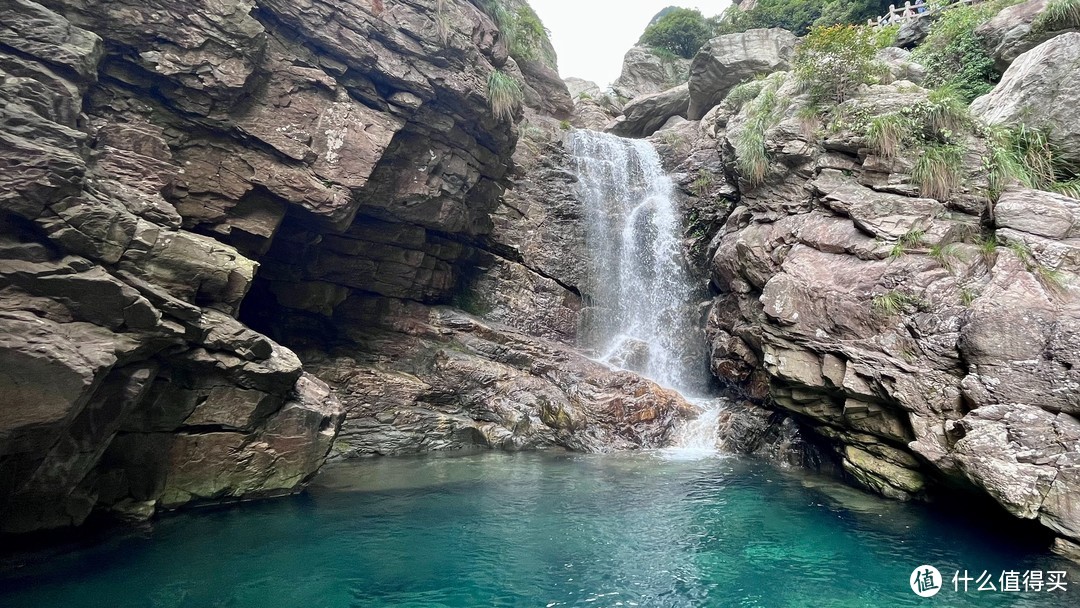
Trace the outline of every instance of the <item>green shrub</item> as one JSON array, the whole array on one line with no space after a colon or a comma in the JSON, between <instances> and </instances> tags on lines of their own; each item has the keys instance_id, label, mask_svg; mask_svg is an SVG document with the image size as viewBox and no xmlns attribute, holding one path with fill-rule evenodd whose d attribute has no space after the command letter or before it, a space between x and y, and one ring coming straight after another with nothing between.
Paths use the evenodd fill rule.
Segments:
<instances>
[{"instance_id":1,"label":"green shrub","mask_svg":"<svg viewBox=\"0 0 1080 608\"><path fill-rule=\"evenodd\" d=\"M490 75L487 83L488 103L493 115L498 119L512 120L516 109L522 100L523 94L520 86L515 79L495 69Z\"/></svg>"},{"instance_id":2,"label":"green shrub","mask_svg":"<svg viewBox=\"0 0 1080 608\"><path fill-rule=\"evenodd\" d=\"M513 12L509 11L503 0L479 0L479 7L491 17L507 41L511 56L517 61L541 61L551 67L555 67L555 58L551 50L548 31L534 11L527 5L521 6Z\"/></svg>"},{"instance_id":3,"label":"green shrub","mask_svg":"<svg viewBox=\"0 0 1080 608\"><path fill-rule=\"evenodd\" d=\"M510 41L510 53L516 60L535 61L542 61L552 67L556 64L555 58L551 53L548 30L530 6L525 5L518 8L511 17L510 28L513 32Z\"/></svg>"},{"instance_id":4,"label":"green shrub","mask_svg":"<svg viewBox=\"0 0 1080 608\"><path fill-rule=\"evenodd\" d=\"M959 88L952 86L944 86L929 92L927 101L917 106L926 127L931 133L944 140L950 139L952 134L963 128L970 127L972 123L968 104L965 99L965 93Z\"/></svg>"},{"instance_id":5,"label":"green shrub","mask_svg":"<svg viewBox=\"0 0 1080 608\"><path fill-rule=\"evenodd\" d=\"M803 37L813 26L830 26L838 24L865 24L867 20L877 18L887 10L890 3L897 0L792 0L758 0L752 8L745 11L734 5L730 7L718 18L714 20L718 34L737 33L756 28L783 28Z\"/></svg>"},{"instance_id":6,"label":"green shrub","mask_svg":"<svg viewBox=\"0 0 1080 608\"><path fill-rule=\"evenodd\" d=\"M794 75L801 88L809 94L813 105L839 104L846 100L859 86L877 81L883 73L885 67L874 58L879 48L879 32L867 26L837 25L826 27L814 27L801 43L796 54L794 64Z\"/></svg>"},{"instance_id":7,"label":"green shrub","mask_svg":"<svg viewBox=\"0 0 1080 608\"><path fill-rule=\"evenodd\" d=\"M760 80L751 80L737 85L728 93L723 102L725 106L734 111L740 111L745 104L754 99L761 93L764 83Z\"/></svg>"},{"instance_id":8,"label":"green shrub","mask_svg":"<svg viewBox=\"0 0 1080 608\"><path fill-rule=\"evenodd\" d=\"M975 32L976 28L987 21L1008 5L1015 4L1020 0L996 0L973 5L952 7L942 11L932 26L929 35L914 52L914 59L927 67L927 76L923 86L930 88L948 86L959 92L965 102L987 93L1000 78L1000 74L995 70L993 59L989 56Z\"/></svg>"},{"instance_id":9,"label":"green shrub","mask_svg":"<svg viewBox=\"0 0 1080 608\"><path fill-rule=\"evenodd\" d=\"M647 27L639 42L655 49L665 50L682 58L691 58L714 34L714 27L698 10L681 8L677 8L666 13L654 23Z\"/></svg>"}]
</instances>

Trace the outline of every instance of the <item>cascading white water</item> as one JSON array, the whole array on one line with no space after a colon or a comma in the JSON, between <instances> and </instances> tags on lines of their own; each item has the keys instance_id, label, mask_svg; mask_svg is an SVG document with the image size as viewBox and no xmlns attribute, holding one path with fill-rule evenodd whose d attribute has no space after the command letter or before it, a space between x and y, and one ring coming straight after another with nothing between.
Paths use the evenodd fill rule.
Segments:
<instances>
[{"instance_id":1,"label":"cascading white water","mask_svg":"<svg viewBox=\"0 0 1080 608\"><path fill-rule=\"evenodd\" d=\"M703 336L697 325L696 303L700 300L686 266L681 241L683 226L676 202L674 184L663 169L657 151L646 141L628 139L581 129L570 135L569 146L576 164L579 191L585 210L589 301L583 325L583 344L609 364L634 371L687 395L700 395L708 385ZM682 427L677 444L687 449L715 450L718 400L699 401L707 412Z\"/></svg>"}]
</instances>

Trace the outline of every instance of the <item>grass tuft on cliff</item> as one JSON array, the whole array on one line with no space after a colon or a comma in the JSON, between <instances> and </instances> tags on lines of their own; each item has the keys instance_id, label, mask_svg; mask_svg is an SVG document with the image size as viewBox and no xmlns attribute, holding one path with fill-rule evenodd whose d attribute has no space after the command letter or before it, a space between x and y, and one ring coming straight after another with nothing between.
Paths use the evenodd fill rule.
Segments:
<instances>
[{"instance_id":1,"label":"grass tuft on cliff","mask_svg":"<svg viewBox=\"0 0 1080 608\"><path fill-rule=\"evenodd\" d=\"M1080 27L1080 0L1050 0L1042 13L1032 22L1031 30L1038 32L1049 32Z\"/></svg>"},{"instance_id":2,"label":"grass tuft on cliff","mask_svg":"<svg viewBox=\"0 0 1080 608\"><path fill-rule=\"evenodd\" d=\"M896 158L903 145L910 137L912 129L911 121L903 114L898 111L873 118L869 124L867 131L867 138L870 148L879 156L887 160Z\"/></svg>"},{"instance_id":3,"label":"grass tuft on cliff","mask_svg":"<svg viewBox=\"0 0 1080 608\"><path fill-rule=\"evenodd\" d=\"M501 120L512 120L516 109L522 100L523 94L520 85L510 76L496 70L491 73L488 79L487 85L488 103L494 117Z\"/></svg>"},{"instance_id":4,"label":"grass tuft on cliff","mask_svg":"<svg viewBox=\"0 0 1080 608\"><path fill-rule=\"evenodd\" d=\"M922 196L944 201L948 199L954 190L960 185L962 178L964 147L956 144L934 144L926 147L918 158L912 171L912 178L920 187L920 192Z\"/></svg>"},{"instance_id":5,"label":"grass tuft on cliff","mask_svg":"<svg viewBox=\"0 0 1080 608\"><path fill-rule=\"evenodd\" d=\"M872 299L872 308L876 311L890 316L898 314L910 307L917 308L923 303L919 298L902 292L898 290L892 290L877 296Z\"/></svg>"},{"instance_id":6,"label":"grass tuft on cliff","mask_svg":"<svg viewBox=\"0 0 1080 608\"><path fill-rule=\"evenodd\" d=\"M765 144L766 132L780 121L783 113L790 104L790 100L777 93L784 80L783 74L779 73L762 81L760 92L745 106L747 121L735 134L733 143L736 151L738 168L742 177L753 187L763 183L768 172L769 159Z\"/></svg>"},{"instance_id":7,"label":"grass tuft on cliff","mask_svg":"<svg viewBox=\"0 0 1080 608\"><path fill-rule=\"evenodd\" d=\"M985 160L989 170L990 198L995 201L1010 183L1017 182L1028 188L1054 192L1080 199L1080 168L1065 160L1050 140L1047 132L1020 125L1012 128L1000 127L988 127L986 135L989 147L989 157Z\"/></svg>"}]
</instances>

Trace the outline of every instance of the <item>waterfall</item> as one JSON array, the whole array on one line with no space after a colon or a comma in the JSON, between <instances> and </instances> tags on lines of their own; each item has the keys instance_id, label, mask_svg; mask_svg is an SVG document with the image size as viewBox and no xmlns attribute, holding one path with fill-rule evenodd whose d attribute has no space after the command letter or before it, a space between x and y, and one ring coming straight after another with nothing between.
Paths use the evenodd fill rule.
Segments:
<instances>
[{"instance_id":1,"label":"waterfall","mask_svg":"<svg viewBox=\"0 0 1080 608\"><path fill-rule=\"evenodd\" d=\"M586 291L588 300L581 327L582 345L608 364L636 372L689 396L702 396L709 383L703 335L698 325L697 303L703 299L689 275L682 249L683 227L671 178L664 172L658 154L648 141L623 138L579 129L570 135L569 144L578 178L578 192L584 206L588 267ZM694 399L706 410L698 420L686 422L677 445L707 449L715 448L717 400Z\"/></svg>"}]
</instances>

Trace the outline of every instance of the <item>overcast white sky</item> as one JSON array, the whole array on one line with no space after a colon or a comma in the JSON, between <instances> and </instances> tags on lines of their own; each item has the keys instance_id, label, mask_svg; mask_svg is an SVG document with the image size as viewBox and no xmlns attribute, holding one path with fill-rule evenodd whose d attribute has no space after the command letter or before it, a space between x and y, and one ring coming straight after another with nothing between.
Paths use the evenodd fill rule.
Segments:
<instances>
[{"instance_id":1,"label":"overcast white sky","mask_svg":"<svg viewBox=\"0 0 1080 608\"><path fill-rule=\"evenodd\" d=\"M700 9L705 16L718 15L730 4L729 0L528 0L551 33L551 40L558 54L560 73L564 78L574 76L591 80L604 87L616 79L620 73L623 55L637 40L652 17L662 9L671 5Z\"/></svg>"}]
</instances>

